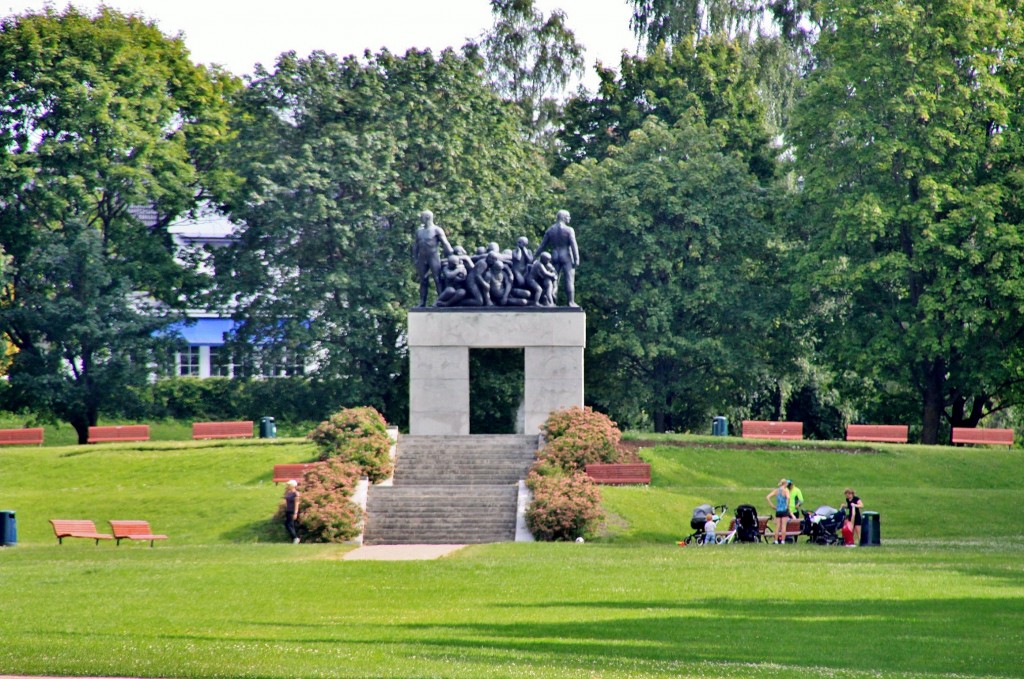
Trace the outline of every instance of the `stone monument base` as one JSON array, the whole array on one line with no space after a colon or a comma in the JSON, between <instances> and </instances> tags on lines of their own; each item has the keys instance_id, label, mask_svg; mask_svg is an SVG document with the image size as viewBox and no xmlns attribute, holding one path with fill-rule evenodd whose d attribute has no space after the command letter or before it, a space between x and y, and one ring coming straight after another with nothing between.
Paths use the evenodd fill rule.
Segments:
<instances>
[{"instance_id":1,"label":"stone monument base","mask_svg":"<svg viewBox=\"0 0 1024 679\"><path fill-rule=\"evenodd\" d=\"M409 311L408 332L410 364L410 435L469 435L470 414L469 391L469 348L523 348L525 364L524 405L523 434L536 434L552 410L583 405L583 355L586 333L586 315L579 308L542 308L513 311L507 309L464 308L416 309Z\"/></svg>"}]
</instances>

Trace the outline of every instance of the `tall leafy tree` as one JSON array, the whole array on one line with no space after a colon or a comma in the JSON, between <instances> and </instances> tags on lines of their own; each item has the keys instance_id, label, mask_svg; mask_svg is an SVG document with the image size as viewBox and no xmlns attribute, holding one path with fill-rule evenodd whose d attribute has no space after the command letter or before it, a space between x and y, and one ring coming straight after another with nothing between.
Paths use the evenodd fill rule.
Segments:
<instances>
[{"instance_id":1,"label":"tall leafy tree","mask_svg":"<svg viewBox=\"0 0 1024 679\"><path fill-rule=\"evenodd\" d=\"M742 35L762 35L776 32L789 43L800 46L813 41L821 27L824 17L821 10L822 5L814 0L627 0L632 7L631 26L636 35L652 47L662 42L670 45L693 36L705 36L722 33L735 37Z\"/></svg>"},{"instance_id":2,"label":"tall leafy tree","mask_svg":"<svg viewBox=\"0 0 1024 679\"><path fill-rule=\"evenodd\" d=\"M156 341L136 292L144 291L167 305L178 305L191 288L191 275L175 262L167 225L204 195L205 188L226 182L226 176L215 169L218 143L226 133L227 110L222 93L233 85L228 77L193 64L181 39L165 37L153 23L106 8L89 17L70 7L60 14L53 10L8 17L0 25L0 246L12 256L11 279L0 295L0 329L16 349L8 375L18 406L71 421L83 443L105 400L144 371L126 369L129 359L145 362Z\"/></svg>"},{"instance_id":3,"label":"tall leafy tree","mask_svg":"<svg viewBox=\"0 0 1024 679\"><path fill-rule=\"evenodd\" d=\"M536 236L550 216L544 206L549 179L541 153L525 141L517 108L501 101L484 80L482 59L448 50L439 55L414 50L400 57L388 52L341 59L317 52L304 59L282 54L273 71L258 68L243 97L235 164L246 182L230 208L240 226L237 245L218 254L217 269L223 291L233 296L241 325L236 343L271 353L282 348L304 350L318 362L317 377L342 382L349 405L374 405L393 421L405 419L405 311L418 300L410 254L421 210L432 210L451 243L471 249L495 240L510 248L516 235Z\"/></svg>"},{"instance_id":4,"label":"tall leafy tree","mask_svg":"<svg viewBox=\"0 0 1024 679\"><path fill-rule=\"evenodd\" d=\"M490 0L495 23L482 42L489 80L498 92L506 99L519 105L523 112L524 120L534 139L539 139L558 118L560 111L559 98L574 78L583 74L583 46L576 40L574 32L568 27L565 12L556 9L546 17L536 7L534 0Z\"/></svg>"},{"instance_id":5,"label":"tall leafy tree","mask_svg":"<svg viewBox=\"0 0 1024 679\"><path fill-rule=\"evenodd\" d=\"M744 46L745 68L755 74L758 90L767 107L768 121L775 134L781 134L786 126L794 102L801 92L801 75L811 70L813 63L809 49L823 28L824 17L817 0L628 0L633 9L630 25L639 39L646 42L649 52L657 51L663 43L671 48L692 42L692 36L703 37L719 34L727 35Z\"/></svg>"},{"instance_id":6,"label":"tall leafy tree","mask_svg":"<svg viewBox=\"0 0 1024 679\"><path fill-rule=\"evenodd\" d=\"M165 359L174 344L170 337L157 332L167 324L168 310L160 305L148 304L134 295L127 278L117 275L117 268L104 253L102 237L96 230L77 222L64 222L62 237L45 241L20 260L17 271L17 300L4 296L2 318L17 349L10 371L7 405L15 409L22 407L69 422L79 434L79 441L84 444L89 426L95 425L101 411L114 412L121 403L126 384L144 384L154 366ZM63 287L60 296L53 293Z\"/></svg>"},{"instance_id":7,"label":"tall leafy tree","mask_svg":"<svg viewBox=\"0 0 1024 679\"><path fill-rule=\"evenodd\" d=\"M625 422L647 414L658 431L704 426L712 408L729 404L736 393L749 391L786 361L780 354L769 351L786 326L779 321L786 288L775 279L781 251L769 225L769 196L743 159L730 151L722 131L690 113L671 126L652 118L632 133L624 146L612 148L601 162L588 159L566 171L567 202L577 228L583 262L578 284L581 305L589 311L587 397Z\"/></svg>"},{"instance_id":8,"label":"tall leafy tree","mask_svg":"<svg viewBox=\"0 0 1024 679\"><path fill-rule=\"evenodd\" d=\"M563 167L586 158L602 159L611 146L625 144L631 133L652 116L670 125L694 112L711 128L721 131L726 148L741 155L755 174L766 183L775 175L775 151L765 121L765 107L758 95L754 72L744 66L743 45L720 34L689 42L670 50L663 45L645 57L623 55L619 72L603 68L599 70L601 82L596 95L575 97L568 103L564 128L560 135Z\"/></svg>"},{"instance_id":9,"label":"tall leafy tree","mask_svg":"<svg viewBox=\"0 0 1024 679\"><path fill-rule=\"evenodd\" d=\"M1024 243L1022 220L1024 73L1021 66L1024 25L1016 2L949 0L894 2L840 0L828 8L831 29L822 35L816 47L818 64L791 131L804 184L800 230L808 242L806 276L816 287L812 300L832 321L826 347L835 364L865 383L882 402L901 402L909 391L917 397L924 443L936 443L943 426L976 426L985 416L1021 401L1024 384L1022 353L1024 294Z\"/></svg>"}]
</instances>

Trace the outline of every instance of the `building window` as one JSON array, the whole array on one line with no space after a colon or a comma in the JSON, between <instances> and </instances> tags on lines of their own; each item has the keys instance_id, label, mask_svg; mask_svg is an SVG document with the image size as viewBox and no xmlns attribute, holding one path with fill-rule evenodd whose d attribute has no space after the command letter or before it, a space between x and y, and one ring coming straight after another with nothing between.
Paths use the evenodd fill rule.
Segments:
<instances>
[{"instance_id":1,"label":"building window","mask_svg":"<svg viewBox=\"0 0 1024 679\"><path fill-rule=\"evenodd\" d=\"M305 365L299 352L292 350L286 350L280 360L264 363L262 373L264 377L274 377L301 376L305 374Z\"/></svg>"},{"instance_id":2,"label":"building window","mask_svg":"<svg viewBox=\"0 0 1024 679\"><path fill-rule=\"evenodd\" d=\"M212 346L209 348L210 356L210 375L216 377L231 377L233 373L233 364L231 358L231 354L226 347L218 346Z\"/></svg>"},{"instance_id":3,"label":"building window","mask_svg":"<svg viewBox=\"0 0 1024 679\"><path fill-rule=\"evenodd\" d=\"M200 346L190 346L185 350L177 352L177 374L180 376L194 376L198 377L200 374Z\"/></svg>"}]
</instances>

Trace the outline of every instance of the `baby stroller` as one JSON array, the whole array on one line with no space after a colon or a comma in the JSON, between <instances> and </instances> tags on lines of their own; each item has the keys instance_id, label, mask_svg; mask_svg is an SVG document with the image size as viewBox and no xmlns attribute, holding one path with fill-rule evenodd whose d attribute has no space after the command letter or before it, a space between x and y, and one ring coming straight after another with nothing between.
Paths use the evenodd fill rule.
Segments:
<instances>
[{"instance_id":1,"label":"baby stroller","mask_svg":"<svg viewBox=\"0 0 1024 679\"><path fill-rule=\"evenodd\" d=\"M748 504L743 504L736 507L735 514L735 539L740 542L757 542L762 540L762 535L759 526L759 521L756 508Z\"/></svg>"},{"instance_id":2,"label":"baby stroller","mask_svg":"<svg viewBox=\"0 0 1024 679\"><path fill-rule=\"evenodd\" d=\"M693 544L698 546L704 544L706 535L704 527L709 515L716 517L729 509L726 505L713 506L709 504L702 504L695 509L692 515L690 523L691 529L695 531L677 544L684 546Z\"/></svg>"},{"instance_id":3,"label":"baby stroller","mask_svg":"<svg viewBox=\"0 0 1024 679\"><path fill-rule=\"evenodd\" d=\"M840 535L845 518L845 511L828 506L820 506L805 519L810 542L825 545L836 545L842 542Z\"/></svg>"}]
</instances>

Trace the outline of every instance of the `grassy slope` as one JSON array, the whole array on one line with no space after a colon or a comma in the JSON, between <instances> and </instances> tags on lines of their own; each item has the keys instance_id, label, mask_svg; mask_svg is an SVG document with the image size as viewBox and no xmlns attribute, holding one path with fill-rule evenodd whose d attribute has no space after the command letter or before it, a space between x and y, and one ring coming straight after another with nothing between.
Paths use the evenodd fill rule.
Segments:
<instances>
[{"instance_id":1,"label":"grassy slope","mask_svg":"<svg viewBox=\"0 0 1024 679\"><path fill-rule=\"evenodd\" d=\"M630 517L630 527L612 530L627 540L668 541L678 538L680 529L686 529L694 506L704 503L736 505L743 503L753 504L761 514L771 513L765 498L780 477L792 478L802 491L809 510L824 505L842 507L844 487L853 487L864 501L866 511L879 512L882 537L960 539L977 533L983 536L1024 536L1022 507L1024 478L1021 451L995 447L966 448L887 445L871 446L809 442L797 445L760 444L729 438L731 448L661 446L640 452L652 462L652 486L648 489L608 488L603 491L608 510ZM707 444L713 439L687 439L690 443Z\"/></svg>"},{"instance_id":2,"label":"grassy slope","mask_svg":"<svg viewBox=\"0 0 1024 679\"><path fill-rule=\"evenodd\" d=\"M269 482L272 464L310 459L313 449L303 441L186 445L159 444L0 450L0 507L18 510L19 547L0 551L0 672L185 677L394 676L508 677L774 676L1021 676L1024 665L1024 531L1021 522L1024 471L1012 452L901 447L866 456L787 447L717 450L661 447L644 452L654 465L653 488L604 489L607 506L621 518L616 536L596 543L481 546L432 562L343 562L344 546L265 544L282 536L268 521L282 490ZM692 507L704 501L762 504L772 481L783 474L794 475L811 505L826 502L850 482L882 516L882 549L740 546L680 549L671 542L685 530ZM45 519L60 515L69 518L146 518L173 538L155 547L71 541L59 548ZM976 507L992 539L964 540L975 521L944 521L952 506Z\"/></svg>"}]
</instances>

